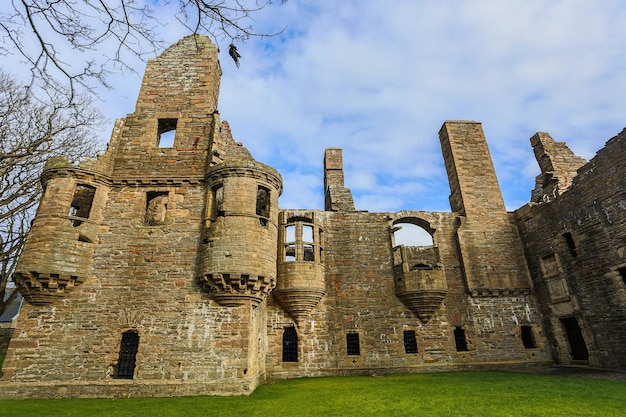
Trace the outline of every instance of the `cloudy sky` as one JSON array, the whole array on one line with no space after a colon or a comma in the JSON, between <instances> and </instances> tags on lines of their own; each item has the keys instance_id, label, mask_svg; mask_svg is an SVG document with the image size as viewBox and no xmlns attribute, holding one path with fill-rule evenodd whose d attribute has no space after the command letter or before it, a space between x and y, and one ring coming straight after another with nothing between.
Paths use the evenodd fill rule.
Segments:
<instances>
[{"instance_id":1,"label":"cloudy sky","mask_svg":"<svg viewBox=\"0 0 626 417\"><path fill-rule=\"evenodd\" d=\"M220 46L223 74L219 108L222 118L230 123L235 139L244 143L256 159L273 166L283 174L284 192L279 202L282 208L323 208L323 152L328 147L343 148L345 184L354 192L356 209L374 211L420 210L449 211L449 190L437 133L445 120L476 120L483 125L507 208L513 210L528 202L538 170L528 139L537 131L549 132L555 140L566 142L575 153L588 159L626 125L626 5L620 0L472 0L397 0L390 2L363 0L289 0L286 5L272 4L255 16L257 31L270 33L287 26L280 36L252 40L237 47L243 57L238 70L227 54L227 42ZM137 74L112 75L109 80L115 89L101 92L101 107L111 121L133 111L143 69ZM164 36L170 45L185 34L163 8L161 21L169 24Z\"/></svg>"}]
</instances>

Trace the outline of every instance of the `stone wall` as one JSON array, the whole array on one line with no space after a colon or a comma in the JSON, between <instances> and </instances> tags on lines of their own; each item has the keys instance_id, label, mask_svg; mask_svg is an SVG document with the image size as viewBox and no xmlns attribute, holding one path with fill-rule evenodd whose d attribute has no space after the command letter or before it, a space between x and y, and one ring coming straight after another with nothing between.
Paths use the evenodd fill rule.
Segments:
<instances>
[{"instance_id":1,"label":"stone wall","mask_svg":"<svg viewBox=\"0 0 626 417\"><path fill-rule=\"evenodd\" d=\"M523 239L532 276L542 304L546 328L550 333L550 340L556 347L558 360L563 363L586 361L593 365L611 368L624 368L626 363L626 217L626 130L607 142L590 162L581 167L568 190L543 203L526 205L515 212ZM573 158L575 163L581 160L565 148L560 159ZM580 329L579 336L568 324L576 321ZM585 360L585 347L589 355Z\"/></svg>"}]
</instances>

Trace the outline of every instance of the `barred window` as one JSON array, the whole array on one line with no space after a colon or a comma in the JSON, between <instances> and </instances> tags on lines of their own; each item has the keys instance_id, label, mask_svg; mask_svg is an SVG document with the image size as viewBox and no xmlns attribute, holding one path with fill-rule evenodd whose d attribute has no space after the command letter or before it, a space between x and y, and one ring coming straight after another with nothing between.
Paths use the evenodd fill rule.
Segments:
<instances>
[{"instance_id":1,"label":"barred window","mask_svg":"<svg viewBox=\"0 0 626 417\"><path fill-rule=\"evenodd\" d=\"M295 327L288 327L284 329L283 338L283 345L282 362L298 362L298 336Z\"/></svg>"},{"instance_id":2,"label":"barred window","mask_svg":"<svg viewBox=\"0 0 626 417\"><path fill-rule=\"evenodd\" d=\"M350 355L360 355L360 351L359 334L357 333L349 333L346 335L347 349L347 354Z\"/></svg>"},{"instance_id":3,"label":"barred window","mask_svg":"<svg viewBox=\"0 0 626 417\"><path fill-rule=\"evenodd\" d=\"M415 331L409 330L405 331L404 332L404 343L405 353L410 354L414 353L418 353L418 350Z\"/></svg>"},{"instance_id":4,"label":"barred window","mask_svg":"<svg viewBox=\"0 0 626 417\"><path fill-rule=\"evenodd\" d=\"M119 358L117 368L116 377L124 379L133 379L136 362L136 355L138 350L139 340L139 336L137 332L126 332L122 334L122 341L121 339Z\"/></svg>"}]
</instances>

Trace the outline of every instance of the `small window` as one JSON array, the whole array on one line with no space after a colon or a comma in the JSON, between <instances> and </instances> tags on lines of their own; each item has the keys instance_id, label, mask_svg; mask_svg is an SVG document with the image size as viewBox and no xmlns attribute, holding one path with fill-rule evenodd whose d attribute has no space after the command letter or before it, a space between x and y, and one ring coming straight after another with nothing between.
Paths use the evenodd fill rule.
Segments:
<instances>
[{"instance_id":1,"label":"small window","mask_svg":"<svg viewBox=\"0 0 626 417\"><path fill-rule=\"evenodd\" d=\"M521 336L524 347L524 348L528 349L532 349L537 348L533 332L532 327L527 325L523 325L522 327L521 325Z\"/></svg>"},{"instance_id":2,"label":"small window","mask_svg":"<svg viewBox=\"0 0 626 417\"><path fill-rule=\"evenodd\" d=\"M404 332L404 343L405 353L409 354L418 353L418 350L415 331L409 330L405 331Z\"/></svg>"},{"instance_id":3,"label":"small window","mask_svg":"<svg viewBox=\"0 0 626 417\"><path fill-rule=\"evenodd\" d=\"M256 210L256 214L261 217L270 218L270 191L267 187L258 186L257 193Z\"/></svg>"},{"instance_id":4,"label":"small window","mask_svg":"<svg viewBox=\"0 0 626 417\"><path fill-rule=\"evenodd\" d=\"M298 338L297 333L294 327L288 327L284 329L283 338L283 347L282 362L298 362Z\"/></svg>"},{"instance_id":5,"label":"small window","mask_svg":"<svg viewBox=\"0 0 626 417\"><path fill-rule=\"evenodd\" d=\"M577 250L576 245L572 236L571 233L568 232L562 235L567 245L569 251L572 257L577 257Z\"/></svg>"},{"instance_id":6,"label":"small window","mask_svg":"<svg viewBox=\"0 0 626 417\"><path fill-rule=\"evenodd\" d=\"M304 261L313 261L315 260L314 251L314 245L305 243L304 245L303 243L303 257Z\"/></svg>"},{"instance_id":7,"label":"small window","mask_svg":"<svg viewBox=\"0 0 626 417\"><path fill-rule=\"evenodd\" d=\"M347 349L347 354L350 355L356 355L356 356L360 355L360 349L359 334L357 333L349 333L346 335Z\"/></svg>"},{"instance_id":8,"label":"small window","mask_svg":"<svg viewBox=\"0 0 626 417\"><path fill-rule=\"evenodd\" d=\"M161 225L164 224L167 209L168 199L168 192L156 191L158 192L146 192L146 201L145 224L151 226Z\"/></svg>"},{"instance_id":9,"label":"small window","mask_svg":"<svg viewBox=\"0 0 626 417\"><path fill-rule=\"evenodd\" d=\"M158 147L163 148L173 148L174 144L175 137L177 125L177 119L158 119Z\"/></svg>"},{"instance_id":10,"label":"small window","mask_svg":"<svg viewBox=\"0 0 626 417\"><path fill-rule=\"evenodd\" d=\"M460 352L461 351L468 351L468 347L466 338L465 331L462 327L458 326L456 326L454 332L454 337L455 341L456 351Z\"/></svg>"},{"instance_id":11,"label":"small window","mask_svg":"<svg viewBox=\"0 0 626 417\"><path fill-rule=\"evenodd\" d=\"M139 335L135 332L124 332L122 337L116 375L117 378L128 379L133 379L136 362L136 355L138 350L139 340Z\"/></svg>"},{"instance_id":12,"label":"small window","mask_svg":"<svg viewBox=\"0 0 626 417\"><path fill-rule=\"evenodd\" d=\"M71 217L77 217L86 219L89 218L90 212L93 202L95 196L96 188L92 186L81 184L77 184L75 189L73 198L68 215ZM72 225L76 227L82 224L82 220L72 219Z\"/></svg>"},{"instance_id":13,"label":"small window","mask_svg":"<svg viewBox=\"0 0 626 417\"><path fill-rule=\"evenodd\" d=\"M211 217L214 219L218 217L224 216L225 212L223 207L224 193L224 188L222 184L215 186L212 190L212 198Z\"/></svg>"}]
</instances>

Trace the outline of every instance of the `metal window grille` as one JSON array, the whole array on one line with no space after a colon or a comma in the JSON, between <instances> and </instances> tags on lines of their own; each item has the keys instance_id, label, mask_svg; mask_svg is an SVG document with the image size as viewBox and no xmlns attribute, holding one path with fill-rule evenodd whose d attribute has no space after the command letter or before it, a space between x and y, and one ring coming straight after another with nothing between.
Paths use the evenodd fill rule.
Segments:
<instances>
[{"instance_id":1,"label":"metal window grille","mask_svg":"<svg viewBox=\"0 0 626 417\"><path fill-rule=\"evenodd\" d=\"M530 326L524 325L526 326L521 326L521 336L523 344L526 349L530 349L535 348L537 347L531 326Z\"/></svg>"},{"instance_id":2,"label":"metal window grille","mask_svg":"<svg viewBox=\"0 0 626 417\"><path fill-rule=\"evenodd\" d=\"M284 329L283 338L283 345L282 362L298 362L298 338L297 333L294 327L288 327Z\"/></svg>"},{"instance_id":3,"label":"metal window grille","mask_svg":"<svg viewBox=\"0 0 626 417\"><path fill-rule=\"evenodd\" d=\"M347 349L347 354L350 355L360 355L360 351L359 334L357 333L349 333L346 335Z\"/></svg>"},{"instance_id":4,"label":"metal window grille","mask_svg":"<svg viewBox=\"0 0 626 417\"><path fill-rule=\"evenodd\" d=\"M127 332L122 334L122 337L116 377L118 378L131 379L133 378L136 361L136 356L139 343L139 335L135 332Z\"/></svg>"},{"instance_id":5,"label":"metal window grille","mask_svg":"<svg viewBox=\"0 0 626 417\"><path fill-rule=\"evenodd\" d=\"M464 329L461 328L463 327L456 327L454 331L454 336L456 348L457 351L468 351L467 341L466 338Z\"/></svg>"},{"instance_id":6,"label":"metal window grille","mask_svg":"<svg viewBox=\"0 0 626 417\"><path fill-rule=\"evenodd\" d=\"M410 330L408 331L404 331L404 343L405 353L409 354L412 353L418 353L418 349L417 344L415 331Z\"/></svg>"}]
</instances>

